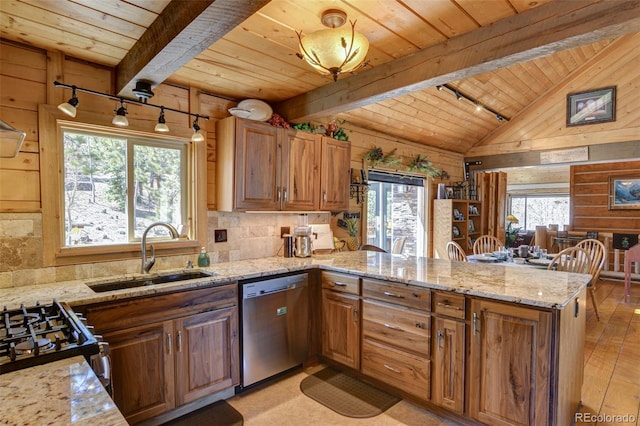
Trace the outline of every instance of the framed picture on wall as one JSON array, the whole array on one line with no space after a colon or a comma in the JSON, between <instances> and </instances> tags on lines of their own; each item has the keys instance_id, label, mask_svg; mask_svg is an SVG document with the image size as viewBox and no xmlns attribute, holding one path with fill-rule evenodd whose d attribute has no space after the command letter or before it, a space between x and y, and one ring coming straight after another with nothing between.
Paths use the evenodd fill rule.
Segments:
<instances>
[{"instance_id":1,"label":"framed picture on wall","mask_svg":"<svg viewBox=\"0 0 640 426\"><path fill-rule=\"evenodd\" d=\"M567 106L566 123L567 127L590 124L615 121L616 99L616 87L610 87L571 94L567 95Z\"/></svg>"},{"instance_id":2,"label":"framed picture on wall","mask_svg":"<svg viewBox=\"0 0 640 426\"><path fill-rule=\"evenodd\" d=\"M627 210L633 210L640 209L640 174L636 175L628 176L609 176L609 201L608 206L610 210L620 209Z\"/></svg>"}]
</instances>

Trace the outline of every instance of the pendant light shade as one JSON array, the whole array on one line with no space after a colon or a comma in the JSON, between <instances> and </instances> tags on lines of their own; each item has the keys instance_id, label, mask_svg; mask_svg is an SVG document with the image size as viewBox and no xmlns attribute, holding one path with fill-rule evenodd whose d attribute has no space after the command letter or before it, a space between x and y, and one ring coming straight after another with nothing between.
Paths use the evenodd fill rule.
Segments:
<instances>
[{"instance_id":1,"label":"pendant light shade","mask_svg":"<svg viewBox=\"0 0 640 426\"><path fill-rule=\"evenodd\" d=\"M10 125L2 120L0 120L0 158L14 158L18 156L21 147L26 136L25 132L14 128Z\"/></svg>"},{"instance_id":2,"label":"pendant light shade","mask_svg":"<svg viewBox=\"0 0 640 426\"><path fill-rule=\"evenodd\" d=\"M58 109L68 115L75 118L76 116L77 108L79 101L76 95L76 89L74 85L72 88L72 97L65 103L58 105Z\"/></svg>"},{"instance_id":3,"label":"pendant light shade","mask_svg":"<svg viewBox=\"0 0 640 426\"><path fill-rule=\"evenodd\" d=\"M112 124L122 127L126 127L129 125L128 121L126 117L127 112L126 108L122 99L120 101L120 107L115 110L116 115L114 117L112 121Z\"/></svg>"},{"instance_id":4,"label":"pendant light shade","mask_svg":"<svg viewBox=\"0 0 640 426\"><path fill-rule=\"evenodd\" d=\"M161 109L160 115L158 119L158 123L155 126L154 130L157 132L166 133L170 130L166 123L164 115L164 109L162 106Z\"/></svg>"},{"instance_id":5,"label":"pendant light shade","mask_svg":"<svg viewBox=\"0 0 640 426\"><path fill-rule=\"evenodd\" d=\"M194 132L191 138L191 142L203 142L204 140L204 136L200 131L200 127L198 124L198 119L197 115L192 125L192 128Z\"/></svg>"},{"instance_id":6,"label":"pendant light shade","mask_svg":"<svg viewBox=\"0 0 640 426\"><path fill-rule=\"evenodd\" d=\"M349 26L342 26L346 21L346 14L339 10L328 10L323 13L322 22L328 29L318 31L303 36L302 32L298 33L300 54L297 54L318 71L323 74L330 74L335 82L339 74L352 71L362 66L369 48L369 43L366 37L355 30L355 22L351 22Z\"/></svg>"}]
</instances>

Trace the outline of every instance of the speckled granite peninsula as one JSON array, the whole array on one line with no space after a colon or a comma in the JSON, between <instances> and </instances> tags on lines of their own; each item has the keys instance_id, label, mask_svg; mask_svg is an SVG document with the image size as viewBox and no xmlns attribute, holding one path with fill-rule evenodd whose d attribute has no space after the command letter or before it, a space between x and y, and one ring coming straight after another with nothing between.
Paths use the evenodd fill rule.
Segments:
<instances>
[{"instance_id":1,"label":"speckled granite peninsula","mask_svg":"<svg viewBox=\"0 0 640 426\"><path fill-rule=\"evenodd\" d=\"M364 277L362 292L366 291L368 283L378 280L395 285L402 284L432 289L434 294L452 292L461 295L470 303L474 319L467 318L471 328L471 353L481 353L472 345L483 345L479 337L485 333L476 333L475 311L494 310L492 333L502 333L502 327L495 318L505 318L511 321L512 315L518 314L517 325L524 334L534 331L528 338L533 349L523 354L511 351L510 361L524 360L539 373L550 373L549 377L536 377L532 383L525 383L526 392L535 392L542 405L532 408L532 414L563 422L572 415L580 398L582 372L574 367L581 364L584 330L584 312L585 288L591 277L587 275L548 271L510 265L458 262L363 251L299 258L283 258L275 257L216 264L202 270L213 273L213 277L98 293L94 292L88 285L122 279L135 279L138 274L97 278L5 288L0 288L0 305L13 309L21 304L49 303L53 298L69 303L72 307L136 297L195 289L231 283L239 280L303 270L323 270ZM83 359L78 357L70 360L60 361L0 375L0 390L3 403L3 424L77 424L93 423L116 425L126 423ZM503 358L485 367L477 365L483 358L469 355L470 370L490 373L503 366ZM51 407L31 411L34 401L50 403ZM470 384L472 392L480 392L469 399L474 402L482 393ZM515 338L510 347L519 348L519 340ZM492 303L505 301L508 305ZM534 330L548 330L542 334ZM39 384L34 390L35 379ZM46 422L42 417L46 413Z\"/></svg>"},{"instance_id":2,"label":"speckled granite peninsula","mask_svg":"<svg viewBox=\"0 0 640 426\"><path fill-rule=\"evenodd\" d=\"M87 304L200 287L244 279L315 268L346 272L353 274L464 294L543 308L561 308L585 287L590 279L588 275L546 271L530 267L521 267L498 264L485 264L458 262L364 251L357 251L326 255L317 255L310 258L292 258L272 257L216 264L202 270L215 273L214 277L101 293L96 293L86 285L119 279L132 279L139 275L133 275L61 282L28 286L0 288L0 304L10 309L17 307L20 303L33 304L38 301L45 303L55 298L73 305Z\"/></svg>"}]
</instances>

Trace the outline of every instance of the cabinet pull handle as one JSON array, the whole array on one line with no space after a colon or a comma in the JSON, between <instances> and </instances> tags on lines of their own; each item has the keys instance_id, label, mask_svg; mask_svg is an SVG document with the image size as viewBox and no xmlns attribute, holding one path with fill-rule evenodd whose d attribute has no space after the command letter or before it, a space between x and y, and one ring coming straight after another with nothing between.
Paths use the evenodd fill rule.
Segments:
<instances>
[{"instance_id":1,"label":"cabinet pull handle","mask_svg":"<svg viewBox=\"0 0 640 426\"><path fill-rule=\"evenodd\" d=\"M405 296L394 293L385 291L383 294L390 297L399 298L405 298L403 297Z\"/></svg>"},{"instance_id":2,"label":"cabinet pull handle","mask_svg":"<svg viewBox=\"0 0 640 426\"><path fill-rule=\"evenodd\" d=\"M383 364L384 368L385 368L395 373L401 374L401 371L386 364Z\"/></svg>"},{"instance_id":3,"label":"cabinet pull handle","mask_svg":"<svg viewBox=\"0 0 640 426\"><path fill-rule=\"evenodd\" d=\"M574 317L578 317L579 315L579 297L576 297L575 301L574 302Z\"/></svg>"},{"instance_id":4,"label":"cabinet pull handle","mask_svg":"<svg viewBox=\"0 0 640 426\"><path fill-rule=\"evenodd\" d=\"M288 202L288 193L286 189L286 187L283 191L283 197L285 202Z\"/></svg>"},{"instance_id":5,"label":"cabinet pull handle","mask_svg":"<svg viewBox=\"0 0 640 426\"><path fill-rule=\"evenodd\" d=\"M277 201L280 201L281 199L281 188L279 187L277 187Z\"/></svg>"},{"instance_id":6,"label":"cabinet pull handle","mask_svg":"<svg viewBox=\"0 0 640 426\"><path fill-rule=\"evenodd\" d=\"M323 193L323 201L326 202L327 202L327 193L325 190Z\"/></svg>"},{"instance_id":7,"label":"cabinet pull handle","mask_svg":"<svg viewBox=\"0 0 640 426\"><path fill-rule=\"evenodd\" d=\"M474 335L478 334L479 330L478 321L478 317L477 313L474 312L472 316L473 333Z\"/></svg>"},{"instance_id":8,"label":"cabinet pull handle","mask_svg":"<svg viewBox=\"0 0 640 426\"><path fill-rule=\"evenodd\" d=\"M171 355L172 353L172 338L171 333L167 333L166 343L167 345L167 349L168 355Z\"/></svg>"},{"instance_id":9,"label":"cabinet pull handle","mask_svg":"<svg viewBox=\"0 0 640 426\"><path fill-rule=\"evenodd\" d=\"M182 352L182 332L180 331L178 331L177 336L177 352Z\"/></svg>"},{"instance_id":10,"label":"cabinet pull handle","mask_svg":"<svg viewBox=\"0 0 640 426\"><path fill-rule=\"evenodd\" d=\"M461 310L461 307L450 304L448 301L444 301L446 302L438 302L437 305L438 306L449 309Z\"/></svg>"},{"instance_id":11,"label":"cabinet pull handle","mask_svg":"<svg viewBox=\"0 0 640 426\"><path fill-rule=\"evenodd\" d=\"M442 339L442 332L443 331L439 330L437 332L437 343L438 347L442 347L441 343Z\"/></svg>"},{"instance_id":12,"label":"cabinet pull handle","mask_svg":"<svg viewBox=\"0 0 640 426\"><path fill-rule=\"evenodd\" d=\"M404 330L397 326L391 325L392 324L383 323L384 327L397 331L404 331Z\"/></svg>"},{"instance_id":13,"label":"cabinet pull handle","mask_svg":"<svg viewBox=\"0 0 640 426\"><path fill-rule=\"evenodd\" d=\"M346 283L335 281L331 282L334 286L346 287L347 285Z\"/></svg>"}]
</instances>

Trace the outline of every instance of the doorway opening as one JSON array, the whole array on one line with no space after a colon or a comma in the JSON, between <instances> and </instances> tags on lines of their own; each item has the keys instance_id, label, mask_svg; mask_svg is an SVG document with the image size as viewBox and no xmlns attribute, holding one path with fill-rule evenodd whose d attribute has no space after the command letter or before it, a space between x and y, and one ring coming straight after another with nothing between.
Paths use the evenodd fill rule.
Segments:
<instances>
[{"instance_id":1,"label":"doorway opening","mask_svg":"<svg viewBox=\"0 0 640 426\"><path fill-rule=\"evenodd\" d=\"M367 197L367 204L366 243L378 246L389 252L393 252L394 243L404 241L403 246L399 253L417 256L423 256L425 244L425 233L424 178L370 170L368 174L369 187Z\"/></svg>"}]
</instances>

